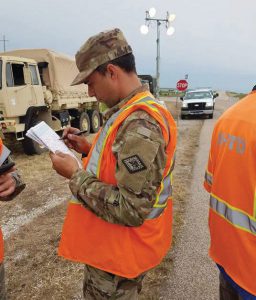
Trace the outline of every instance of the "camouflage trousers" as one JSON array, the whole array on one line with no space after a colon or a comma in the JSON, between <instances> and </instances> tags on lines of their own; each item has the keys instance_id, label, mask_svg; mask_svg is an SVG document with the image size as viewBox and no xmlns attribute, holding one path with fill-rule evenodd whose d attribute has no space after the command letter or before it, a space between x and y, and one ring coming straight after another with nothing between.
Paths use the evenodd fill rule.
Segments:
<instances>
[{"instance_id":1,"label":"camouflage trousers","mask_svg":"<svg viewBox=\"0 0 256 300\"><path fill-rule=\"evenodd\" d=\"M4 264L2 263L0 263L0 300L6 300L6 296L5 281L4 268Z\"/></svg>"},{"instance_id":2,"label":"camouflage trousers","mask_svg":"<svg viewBox=\"0 0 256 300\"><path fill-rule=\"evenodd\" d=\"M137 277L133 279L124 278L92 267L85 264L83 291L84 299L89 300L105 300L107 299L112 300L116 299L121 300L133 300L138 299L138 296L142 288L142 281L146 273L144 273Z\"/></svg>"}]
</instances>

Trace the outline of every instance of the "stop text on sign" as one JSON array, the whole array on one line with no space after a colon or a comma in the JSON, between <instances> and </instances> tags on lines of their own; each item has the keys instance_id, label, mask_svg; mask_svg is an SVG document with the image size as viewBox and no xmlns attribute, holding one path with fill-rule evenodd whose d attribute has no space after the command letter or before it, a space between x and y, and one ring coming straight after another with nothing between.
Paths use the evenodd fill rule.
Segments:
<instances>
[{"instance_id":1,"label":"stop text on sign","mask_svg":"<svg viewBox=\"0 0 256 300\"><path fill-rule=\"evenodd\" d=\"M186 90L188 86L188 82L185 80L180 80L178 81L176 86L177 90L182 91Z\"/></svg>"}]
</instances>

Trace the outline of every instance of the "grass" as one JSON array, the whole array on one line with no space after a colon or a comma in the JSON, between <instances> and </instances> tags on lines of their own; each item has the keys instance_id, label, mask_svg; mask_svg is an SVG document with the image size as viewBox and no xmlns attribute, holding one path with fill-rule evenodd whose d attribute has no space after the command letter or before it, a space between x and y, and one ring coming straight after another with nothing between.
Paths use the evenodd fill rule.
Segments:
<instances>
[{"instance_id":1,"label":"grass","mask_svg":"<svg viewBox=\"0 0 256 300\"><path fill-rule=\"evenodd\" d=\"M230 91L228 91L226 92L229 97L234 97L240 99L241 99L247 95L248 94L243 93L239 93Z\"/></svg>"}]
</instances>

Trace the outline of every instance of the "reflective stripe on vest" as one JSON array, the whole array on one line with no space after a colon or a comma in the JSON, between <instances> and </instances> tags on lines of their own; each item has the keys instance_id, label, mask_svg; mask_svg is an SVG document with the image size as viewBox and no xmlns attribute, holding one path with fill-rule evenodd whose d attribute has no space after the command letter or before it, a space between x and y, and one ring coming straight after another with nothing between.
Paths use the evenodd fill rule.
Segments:
<instances>
[{"instance_id":1,"label":"reflective stripe on vest","mask_svg":"<svg viewBox=\"0 0 256 300\"><path fill-rule=\"evenodd\" d=\"M234 226L240 229L250 233L254 235L256 235L256 219L252 217L238 209L231 206L218 198L212 194L211 193L210 200L210 207L219 215Z\"/></svg>"},{"instance_id":2,"label":"reflective stripe on vest","mask_svg":"<svg viewBox=\"0 0 256 300\"><path fill-rule=\"evenodd\" d=\"M157 194L156 201L153 207L153 209L146 219L153 219L158 217L163 211L167 205L168 198L172 196L172 177L171 170L170 172L164 179L161 183L160 193Z\"/></svg>"},{"instance_id":3,"label":"reflective stripe on vest","mask_svg":"<svg viewBox=\"0 0 256 300\"><path fill-rule=\"evenodd\" d=\"M205 181L210 185L212 185L212 175L208 172L206 170L205 175Z\"/></svg>"},{"instance_id":4,"label":"reflective stripe on vest","mask_svg":"<svg viewBox=\"0 0 256 300\"><path fill-rule=\"evenodd\" d=\"M112 126L117 117L123 112L131 108L132 106L140 104L141 105L145 105L154 111L161 114L161 112L155 107L156 101L152 100L152 98L147 96L140 99L125 107L114 114L111 117L106 123L93 150L91 157L87 165L86 170L95 175L99 178L99 176L101 161L102 156L107 139L111 132ZM172 179L171 172L173 168L173 162L172 162L169 169L167 174L162 181L159 190L157 194L155 203L151 212L147 217L147 219L153 219L158 217L163 211L167 204L168 199L172 196ZM163 119L166 126L166 130L168 131L168 135L170 135L169 129L167 125L167 121L164 116L161 115ZM71 202L75 203L75 199Z\"/></svg>"}]
</instances>

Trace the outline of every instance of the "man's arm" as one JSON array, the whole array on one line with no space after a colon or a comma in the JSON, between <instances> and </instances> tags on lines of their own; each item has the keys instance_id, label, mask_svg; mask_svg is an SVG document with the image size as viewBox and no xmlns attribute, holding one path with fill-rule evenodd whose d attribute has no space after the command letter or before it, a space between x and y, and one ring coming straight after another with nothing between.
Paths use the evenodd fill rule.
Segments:
<instances>
[{"instance_id":1,"label":"man's arm","mask_svg":"<svg viewBox=\"0 0 256 300\"><path fill-rule=\"evenodd\" d=\"M73 194L90 210L98 216L109 222L114 223L131 226L140 226L151 211L155 201L157 189L160 185L166 163L165 144L159 124L150 116L145 111L136 111L129 116L118 131L112 150L117 160L115 177L117 181L117 187L102 182L93 175L83 170L77 170L73 175L70 181L70 188Z\"/></svg>"}]
</instances>

